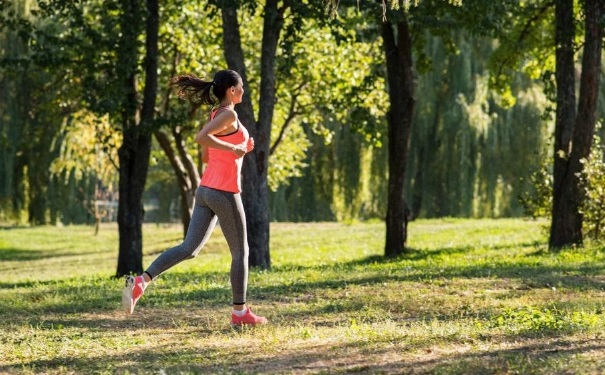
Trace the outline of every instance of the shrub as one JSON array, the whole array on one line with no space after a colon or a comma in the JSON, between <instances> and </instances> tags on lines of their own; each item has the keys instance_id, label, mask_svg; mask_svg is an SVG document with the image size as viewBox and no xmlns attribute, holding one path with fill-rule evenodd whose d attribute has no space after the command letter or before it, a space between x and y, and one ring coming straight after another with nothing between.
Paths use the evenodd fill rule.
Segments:
<instances>
[{"instance_id":1,"label":"shrub","mask_svg":"<svg viewBox=\"0 0 605 375\"><path fill-rule=\"evenodd\" d=\"M583 166L583 170L580 176L580 182L584 195L579 212L583 215L583 232L586 237L595 240L600 240L605 228L605 166L602 143L599 137L595 136L594 142L589 158L581 160ZM519 199L527 215L533 218L549 218L551 214L553 182L552 170L548 165L549 160L544 160L540 169L531 175L531 182L532 190L521 195Z\"/></svg>"}]
</instances>

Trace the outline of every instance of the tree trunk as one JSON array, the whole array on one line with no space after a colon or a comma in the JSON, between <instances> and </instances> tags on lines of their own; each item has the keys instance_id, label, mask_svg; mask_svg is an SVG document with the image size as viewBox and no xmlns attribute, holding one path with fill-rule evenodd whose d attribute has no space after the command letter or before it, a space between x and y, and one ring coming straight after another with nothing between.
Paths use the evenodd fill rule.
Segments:
<instances>
[{"instance_id":1,"label":"tree trunk","mask_svg":"<svg viewBox=\"0 0 605 375\"><path fill-rule=\"evenodd\" d=\"M571 189L572 187L571 180L568 176L569 160L574 125L576 116L574 64L574 17L573 0L557 0L555 7L555 40L557 100L554 153L553 180L553 200L551 229L549 242L550 248L555 248L578 242L581 237L581 226L579 215L574 214Z\"/></svg>"},{"instance_id":2,"label":"tree trunk","mask_svg":"<svg viewBox=\"0 0 605 375\"><path fill-rule=\"evenodd\" d=\"M238 114L249 131L250 135L255 141L255 150L246 156L242 169L243 179L243 191L242 198L246 214L248 241L250 249L249 265L266 269L270 268L269 230L268 191L267 175L271 128L275 99L275 63L277 46L283 22L283 9L278 9L278 0L268 0L265 5L262 47L259 110L259 120L256 124L250 99L240 35L236 9L229 6L222 8L225 54L229 67L237 71L242 77L246 89L243 102L237 107Z\"/></svg>"},{"instance_id":3,"label":"tree trunk","mask_svg":"<svg viewBox=\"0 0 605 375\"><path fill-rule=\"evenodd\" d=\"M136 65L136 44L137 32L134 26L139 16L137 0L123 2L124 12L122 30L124 39L120 56L125 59L118 62L124 64L125 99L122 117L124 126L123 143L118 151L120 167L118 222L119 230L119 254L116 278L128 274L142 272L142 226L144 218L143 197L149 162L151 147L151 126L153 121L157 88L159 11L157 0L147 0L146 40L145 73L145 85L140 124L136 122L136 103L137 96L135 83Z\"/></svg>"},{"instance_id":4,"label":"tree trunk","mask_svg":"<svg viewBox=\"0 0 605 375\"><path fill-rule=\"evenodd\" d=\"M555 151L552 219L549 246L552 250L568 246L583 244L581 206L584 194L580 185L579 174L583 169L581 159L588 157L591 149L596 119L596 109L599 87L599 78L601 67L601 59L603 28L600 24L600 18L603 14L604 0L586 0L585 5L585 36L578 108L577 116L575 106L573 47L574 28L573 19L573 0L557 0L556 11L557 113L555 133Z\"/></svg>"},{"instance_id":5,"label":"tree trunk","mask_svg":"<svg viewBox=\"0 0 605 375\"><path fill-rule=\"evenodd\" d=\"M386 233L385 256L396 256L404 253L407 234L408 211L404 197L404 190L407 155L411 130L413 110L415 102L414 98L412 48L410 33L405 13L401 11L394 26L390 21L385 21L382 26L382 32L387 64L387 77L390 105L388 116L388 138L389 162L388 201L386 224ZM394 27L397 29L396 37Z\"/></svg>"}]
</instances>

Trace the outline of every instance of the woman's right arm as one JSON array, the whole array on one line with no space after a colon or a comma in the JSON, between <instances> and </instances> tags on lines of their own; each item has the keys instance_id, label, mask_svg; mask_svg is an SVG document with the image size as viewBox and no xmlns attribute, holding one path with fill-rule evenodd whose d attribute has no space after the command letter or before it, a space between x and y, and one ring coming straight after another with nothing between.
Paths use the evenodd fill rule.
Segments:
<instances>
[{"instance_id":1,"label":"woman's right arm","mask_svg":"<svg viewBox=\"0 0 605 375\"><path fill-rule=\"evenodd\" d=\"M246 145L238 144L232 144L221 140L215 135L224 131L233 125L237 120L237 115L235 111L231 110L225 110L216 116L201 129L196 136L195 141L204 148L210 147L234 152L238 156L242 156L246 153L247 149Z\"/></svg>"}]
</instances>

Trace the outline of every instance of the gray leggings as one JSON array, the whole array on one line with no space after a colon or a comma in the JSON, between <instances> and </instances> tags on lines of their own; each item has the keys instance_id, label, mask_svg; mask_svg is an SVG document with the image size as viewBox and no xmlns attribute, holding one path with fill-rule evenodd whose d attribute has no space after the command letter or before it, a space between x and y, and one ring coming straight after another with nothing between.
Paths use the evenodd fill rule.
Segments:
<instances>
[{"instance_id":1,"label":"gray leggings","mask_svg":"<svg viewBox=\"0 0 605 375\"><path fill-rule=\"evenodd\" d=\"M222 191L201 186L197 188L194 207L190 223L184 241L180 244L163 252L159 257L155 259L145 272L153 279L168 269L185 260L195 258L209 238L215 226L218 219L230 250L232 258L230 274L230 279L233 296L233 303L242 304L246 302L248 271L248 248L245 215L240 194Z\"/></svg>"}]
</instances>

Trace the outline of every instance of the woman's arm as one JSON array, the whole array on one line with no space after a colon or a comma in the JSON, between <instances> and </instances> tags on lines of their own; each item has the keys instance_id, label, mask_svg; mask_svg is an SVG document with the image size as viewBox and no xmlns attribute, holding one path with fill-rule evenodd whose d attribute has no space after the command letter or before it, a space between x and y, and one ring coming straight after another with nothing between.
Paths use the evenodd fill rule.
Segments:
<instances>
[{"instance_id":1,"label":"woman's arm","mask_svg":"<svg viewBox=\"0 0 605 375\"><path fill-rule=\"evenodd\" d=\"M202 163L203 163L207 164L209 160L208 149L208 147L202 147L202 153L201 157Z\"/></svg>"},{"instance_id":2,"label":"woman's arm","mask_svg":"<svg viewBox=\"0 0 605 375\"><path fill-rule=\"evenodd\" d=\"M197 134L195 139L197 143L201 145L204 149L210 147L234 152L238 156L242 156L247 152L247 148L246 144L238 144L236 145L223 141L215 136L232 127L237 120L237 113L233 110L224 110L202 128Z\"/></svg>"}]
</instances>

